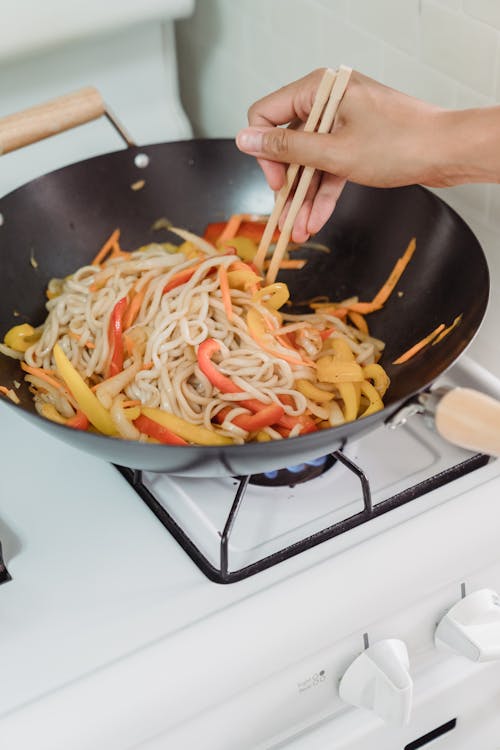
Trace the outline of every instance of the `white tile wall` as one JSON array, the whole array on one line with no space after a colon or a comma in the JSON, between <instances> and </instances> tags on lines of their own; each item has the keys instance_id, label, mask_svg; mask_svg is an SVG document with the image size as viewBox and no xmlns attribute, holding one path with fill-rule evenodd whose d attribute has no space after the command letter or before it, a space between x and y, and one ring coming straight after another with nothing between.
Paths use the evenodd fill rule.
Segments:
<instances>
[{"instance_id":1,"label":"white tile wall","mask_svg":"<svg viewBox=\"0 0 500 750\"><path fill-rule=\"evenodd\" d=\"M198 0L195 16L178 24L177 34L182 98L196 132L206 136L233 136L246 122L247 107L257 98L319 66L335 66L345 63L394 87L442 106L461 108L487 106L500 101L500 0ZM488 321L490 331L496 330L500 315L500 185L467 185L439 191L440 195L471 222L489 257L492 276L492 303ZM476 347L486 362L488 349L479 337Z\"/></svg>"}]
</instances>

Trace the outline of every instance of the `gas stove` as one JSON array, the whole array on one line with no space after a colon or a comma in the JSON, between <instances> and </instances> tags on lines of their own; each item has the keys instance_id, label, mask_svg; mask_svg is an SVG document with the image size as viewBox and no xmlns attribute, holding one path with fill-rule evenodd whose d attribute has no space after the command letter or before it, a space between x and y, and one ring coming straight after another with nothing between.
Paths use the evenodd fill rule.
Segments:
<instances>
[{"instance_id":1,"label":"gas stove","mask_svg":"<svg viewBox=\"0 0 500 750\"><path fill-rule=\"evenodd\" d=\"M470 748L473 741L484 750L495 750L500 732L500 664L478 664L458 653L436 648L433 634L444 617L456 624L454 605L473 602L477 590L500 590L500 557L498 538L500 463L446 444L420 416L394 430L384 426L346 446L323 465L312 461L316 477L299 483L304 466L292 466L280 487L235 478L199 480L121 470L54 440L2 405L0 496L0 534L5 570L0 587L2 687L0 691L0 737L8 750L164 749L243 750L253 748L411 750L418 747ZM353 665L363 656L362 672L375 695L381 686L371 673L400 675L403 687L382 696L377 713L354 707ZM465 356L440 381L444 384L471 385L500 397L500 381ZM500 656L500 632L491 598L490 631L481 658ZM284 479L271 472L267 482Z\"/></svg>"}]
</instances>

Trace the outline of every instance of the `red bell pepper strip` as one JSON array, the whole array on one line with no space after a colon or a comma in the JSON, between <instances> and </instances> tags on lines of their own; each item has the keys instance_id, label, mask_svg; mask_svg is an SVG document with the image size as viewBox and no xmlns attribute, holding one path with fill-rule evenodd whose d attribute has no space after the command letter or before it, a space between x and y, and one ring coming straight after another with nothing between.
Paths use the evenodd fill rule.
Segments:
<instances>
[{"instance_id":1,"label":"red bell pepper strip","mask_svg":"<svg viewBox=\"0 0 500 750\"><path fill-rule=\"evenodd\" d=\"M200 369L214 386L224 393L237 393L243 391L231 379L220 372L211 360L212 355L216 352L220 350L220 342L215 339L207 339L198 346L198 364ZM278 424L286 429L290 430L298 424L302 425L301 435L318 430L315 423L308 415L294 416L285 415L282 409L282 415L272 423ZM270 406L254 398L242 400L239 404L243 407L248 409L258 415L262 410L266 409ZM236 420L233 420L236 425Z\"/></svg>"},{"instance_id":2,"label":"red bell pepper strip","mask_svg":"<svg viewBox=\"0 0 500 750\"><path fill-rule=\"evenodd\" d=\"M251 415L245 414L237 415L231 420L234 425L249 432L257 431L265 427L271 426L277 423L284 414L283 407L277 404L269 404L260 409L257 413ZM221 424L229 413L233 407L227 407L218 412L216 418Z\"/></svg>"},{"instance_id":3,"label":"red bell pepper strip","mask_svg":"<svg viewBox=\"0 0 500 750\"><path fill-rule=\"evenodd\" d=\"M123 370L123 341L122 337L123 323L123 317L128 304L127 297L123 297L115 305L110 317L108 332L108 338L110 349L110 356L107 373L107 377L111 377L117 374Z\"/></svg>"},{"instance_id":4,"label":"red bell pepper strip","mask_svg":"<svg viewBox=\"0 0 500 750\"><path fill-rule=\"evenodd\" d=\"M231 379L220 372L211 360L212 355L216 352L220 350L221 346L220 342L216 339L208 338L199 345L197 354L198 364L203 373L214 386L224 393L235 393L243 391Z\"/></svg>"},{"instance_id":5,"label":"red bell pepper strip","mask_svg":"<svg viewBox=\"0 0 500 750\"><path fill-rule=\"evenodd\" d=\"M155 439L164 444L173 445L181 445L185 446L189 444L185 440L158 423L144 415L141 415L132 422L139 431Z\"/></svg>"},{"instance_id":6,"label":"red bell pepper strip","mask_svg":"<svg viewBox=\"0 0 500 750\"><path fill-rule=\"evenodd\" d=\"M71 427L74 429L86 431L89 426L89 421L86 415L79 409L74 416L66 420L66 426Z\"/></svg>"}]
</instances>

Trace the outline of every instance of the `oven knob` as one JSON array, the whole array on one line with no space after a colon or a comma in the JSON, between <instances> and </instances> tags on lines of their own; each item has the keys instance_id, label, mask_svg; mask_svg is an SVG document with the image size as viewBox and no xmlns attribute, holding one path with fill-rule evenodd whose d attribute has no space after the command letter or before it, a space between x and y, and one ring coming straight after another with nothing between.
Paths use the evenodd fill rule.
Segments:
<instances>
[{"instance_id":1,"label":"oven knob","mask_svg":"<svg viewBox=\"0 0 500 750\"><path fill-rule=\"evenodd\" d=\"M482 589L468 595L455 604L440 621L435 632L435 640L436 646L464 656L473 661L479 662L500 659L500 600L498 595L495 591L488 589Z\"/></svg>"},{"instance_id":2,"label":"oven knob","mask_svg":"<svg viewBox=\"0 0 500 750\"><path fill-rule=\"evenodd\" d=\"M339 690L340 698L347 703L371 710L388 723L402 726L409 722L412 701L413 683L409 671L408 651L404 642L397 639L385 639L371 645L352 662L340 681Z\"/></svg>"}]
</instances>

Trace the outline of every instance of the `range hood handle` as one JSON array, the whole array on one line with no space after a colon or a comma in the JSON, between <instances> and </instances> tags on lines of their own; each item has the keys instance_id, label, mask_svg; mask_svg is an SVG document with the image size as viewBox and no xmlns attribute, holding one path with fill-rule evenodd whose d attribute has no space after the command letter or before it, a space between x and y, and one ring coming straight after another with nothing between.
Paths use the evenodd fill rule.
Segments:
<instances>
[{"instance_id":1,"label":"range hood handle","mask_svg":"<svg viewBox=\"0 0 500 750\"><path fill-rule=\"evenodd\" d=\"M127 145L131 146L135 145L129 134L107 107L98 90L93 87L86 87L81 89L20 112L0 118L0 155L5 154L77 126L94 120L105 115Z\"/></svg>"}]
</instances>

